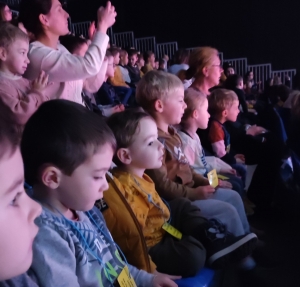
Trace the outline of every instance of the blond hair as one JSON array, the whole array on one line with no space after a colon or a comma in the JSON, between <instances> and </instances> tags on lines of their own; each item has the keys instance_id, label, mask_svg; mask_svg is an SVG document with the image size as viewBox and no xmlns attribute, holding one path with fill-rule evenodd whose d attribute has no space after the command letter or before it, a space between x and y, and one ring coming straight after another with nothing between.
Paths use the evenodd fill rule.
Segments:
<instances>
[{"instance_id":1,"label":"blond hair","mask_svg":"<svg viewBox=\"0 0 300 287\"><path fill-rule=\"evenodd\" d=\"M184 112L184 114L181 121L182 123L189 119L197 108L201 106L207 101L207 97L203 95L199 95L199 92L193 89L189 89L185 91L185 93L184 100L187 106Z\"/></svg>"},{"instance_id":2,"label":"blond hair","mask_svg":"<svg viewBox=\"0 0 300 287\"><path fill-rule=\"evenodd\" d=\"M166 72L153 70L146 73L143 77L139 82L137 86L136 93L136 100L139 105L146 111L150 112L153 110L155 101L158 100L164 100L174 91L179 88L183 88L182 82L180 80L177 76L171 74Z\"/></svg>"},{"instance_id":3,"label":"blond hair","mask_svg":"<svg viewBox=\"0 0 300 287\"><path fill-rule=\"evenodd\" d=\"M208 98L208 102L209 106L208 110L212 117L213 116L217 116L221 114L224 110L229 109L232 105L234 101L238 101L238 98L235 92L231 90L221 89L215 89L210 95Z\"/></svg>"},{"instance_id":4,"label":"blond hair","mask_svg":"<svg viewBox=\"0 0 300 287\"><path fill-rule=\"evenodd\" d=\"M213 56L218 56L218 52L219 51L214 48L210 47L201 47L194 49L191 53L189 59L189 69L179 75L178 75L182 81L183 80L187 79L188 80L194 77L195 78L203 77L203 68L211 65L213 60Z\"/></svg>"},{"instance_id":5,"label":"blond hair","mask_svg":"<svg viewBox=\"0 0 300 287\"><path fill-rule=\"evenodd\" d=\"M10 23L5 21L6 22L0 22L0 47L6 48L6 49L13 43L17 40L23 40L29 43L29 39L28 35L23 32L22 30L17 27L16 27Z\"/></svg>"}]
</instances>

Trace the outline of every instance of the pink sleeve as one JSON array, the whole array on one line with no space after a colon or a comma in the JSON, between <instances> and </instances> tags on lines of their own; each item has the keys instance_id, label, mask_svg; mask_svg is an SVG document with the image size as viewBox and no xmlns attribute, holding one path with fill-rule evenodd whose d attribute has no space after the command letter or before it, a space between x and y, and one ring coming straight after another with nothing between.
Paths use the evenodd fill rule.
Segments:
<instances>
[{"instance_id":1,"label":"pink sleeve","mask_svg":"<svg viewBox=\"0 0 300 287\"><path fill-rule=\"evenodd\" d=\"M12 120L17 124L21 125L25 125L31 115L36 111L40 104L49 99L48 97L39 92L35 91L31 91L26 95L21 95L19 91L14 87L10 84L5 84L5 81L1 81L0 90L0 94L1 104L5 105L11 111L13 118Z\"/></svg>"},{"instance_id":2,"label":"pink sleeve","mask_svg":"<svg viewBox=\"0 0 300 287\"><path fill-rule=\"evenodd\" d=\"M224 140L220 140L220 141L215 142L211 144L215 155L220 158L221 158L226 155L226 150L224 142Z\"/></svg>"}]
</instances>

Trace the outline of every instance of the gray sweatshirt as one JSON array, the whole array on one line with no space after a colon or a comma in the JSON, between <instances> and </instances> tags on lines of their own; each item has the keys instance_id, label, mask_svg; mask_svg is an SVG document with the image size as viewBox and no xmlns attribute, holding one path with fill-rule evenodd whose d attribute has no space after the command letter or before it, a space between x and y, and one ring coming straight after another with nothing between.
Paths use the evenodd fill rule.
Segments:
<instances>
[{"instance_id":1,"label":"gray sweatshirt","mask_svg":"<svg viewBox=\"0 0 300 287\"><path fill-rule=\"evenodd\" d=\"M3 281L0 282L0 287L38 287L38 286L26 273L19 276L13 278L9 280Z\"/></svg>"},{"instance_id":2,"label":"gray sweatshirt","mask_svg":"<svg viewBox=\"0 0 300 287\"><path fill-rule=\"evenodd\" d=\"M70 221L59 214L55 214L44 207L42 214L37 218L36 223L40 229L34 242L33 249L34 254L31 269L36 274L40 287L101 287L106 287L113 286L113 283L121 272L125 265L107 228L102 214L95 208L88 212L77 212L79 219L78 221ZM145 287L152 286L154 276L144 271L139 270L132 266L128 265L130 272L135 280L137 286Z\"/></svg>"}]
</instances>

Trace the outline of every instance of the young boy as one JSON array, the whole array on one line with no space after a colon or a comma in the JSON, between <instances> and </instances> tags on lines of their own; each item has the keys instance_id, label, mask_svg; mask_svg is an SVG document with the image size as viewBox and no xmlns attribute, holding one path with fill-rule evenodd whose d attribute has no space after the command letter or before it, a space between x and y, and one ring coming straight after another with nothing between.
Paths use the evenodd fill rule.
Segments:
<instances>
[{"instance_id":1,"label":"young boy","mask_svg":"<svg viewBox=\"0 0 300 287\"><path fill-rule=\"evenodd\" d=\"M114 113L122 111L125 109L124 104L121 103L121 99L119 97L114 88L111 84L107 82L108 77L113 77L115 71L114 68L114 57L109 53L111 52L107 51L106 55L108 63L107 64L107 68L104 81L98 92L95 94L95 98L97 106L101 105L100 109L101 109L105 116L109 116Z\"/></svg>"},{"instance_id":2,"label":"young boy","mask_svg":"<svg viewBox=\"0 0 300 287\"><path fill-rule=\"evenodd\" d=\"M0 117L0 203L0 227L2 231L0 237L0 287L20 286L29 287L37 287L36 283L31 280L27 275L22 273L27 271L31 265L33 252L32 247L33 241L38 231L38 228L33 221L38 217L41 212L41 206L28 197L24 190L24 174L23 163L20 151L17 145L18 141L16 134L12 132L8 123L2 118L3 114Z\"/></svg>"},{"instance_id":3,"label":"young boy","mask_svg":"<svg viewBox=\"0 0 300 287\"><path fill-rule=\"evenodd\" d=\"M209 107L209 112L211 116L208 128L208 140L211 145L211 151L218 157L230 165L237 170L242 177L245 183L246 172L245 163L245 159L244 155L240 154L233 155L230 151L230 135L223 124L227 121L235 122L239 113L239 101L237 96L234 92L230 90L221 89L217 89L213 91L208 99Z\"/></svg>"},{"instance_id":4,"label":"young boy","mask_svg":"<svg viewBox=\"0 0 300 287\"><path fill-rule=\"evenodd\" d=\"M143 58L144 56L144 61L145 63L141 70L145 75L148 72L153 70L154 68L155 70L155 55L152 51L148 51L144 53Z\"/></svg>"},{"instance_id":5,"label":"young boy","mask_svg":"<svg viewBox=\"0 0 300 287\"><path fill-rule=\"evenodd\" d=\"M113 161L119 166L112 171L114 177L110 183L110 187L104 198L107 207L103 212L109 228L124 253L128 255L128 260L143 268L147 268L148 258L148 252L151 257L150 262L151 271L155 270L155 264L159 272L180 275L184 277L194 276L204 265L207 251L207 261L210 266L217 268L240 260L250 253L243 253L237 240L229 235L225 236L224 232L218 230L215 221L209 221L202 217L200 210L187 199L177 198L167 203L162 200L156 191L153 181L144 173L146 169L155 169L161 167L164 153L162 144L158 141L157 127L153 119L146 113L129 110L114 115L107 120L108 124L116 136L118 148ZM184 234L180 240L164 231L164 225L167 221ZM146 241L146 254L143 254L143 249L137 247L139 241ZM138 221L138 225L130 224L132 220ZM119 196L122 200L116 201ZM134 250L140 251L134 254Z\"/></svg>"},{"instance_id":6,"label":"young boy","mask_svg":"<svg viewBox=\"0 0 300 287\"><path fill-rule=\"evenodd\" d=\"M128 55L127 51L123 50L120 51L120 56L119 67L121 71L123 78L126 83L131 83L131 79L129 75L129 72L127 68L128 62L129 62Z\"/></svg>"},{"instance_id":7,"label":"young boy","mask_svg":"<svg viewBox=\"0 0 300 287\"><path fill-rule=\"evenodd\" d=\"M15 130L21 135L24 126L28 119L35 111L41 103L50 99L47 95L46 90L48 83L48 77L43 71L35 81L31 82L22 77L29 63L27 55L29 47L29 39L27 35L18 28L7 22L2 22L0 25L0 105L1 113L5 114L4 118L8 118L12 120L7 124L14 126Z\"/></svg>"},{"instance_id":8,"label":"young boy","mask_svg":"<svg viewBox=\"0 0 300 287\"><path fill-rule=\"evenodd\" d=\"M138 57L138 51L136 50L131 49L128 53L129 60L128 63L127 68L129 72L129 75L131 79L131 83L133 84L137 84L140 80L141 78L140 69L137 65Z\"/></svg>"},{"instance_id":9,"label":"young boy","mask_svg":"<svg viewBox=\"0 0 300 287\"><path fill-rule=\"evenodd\" d=\"M186 105L184 101L184 90L180 79L174 75L158 71L152 71L143 77L137 88L137 101L154 119L158 128L158 134L160 141L164 144L165 150L162 167L155 169L146 171L153 181L159 194L166 199L169 200L179 197L185 197L193 201L193 203L199 207L204 217L209 218L215 218L224 223L228 230L234 234L244 244L252 249L257 240L256 234L249 233L249 225L245 216L243 205L240 195L236 192L232 190L215 189L210 185L208 180L201 175L194 172L190 167L188 161L182 151L182 143L176 131L172 126L180 123Z\"/></svg>"},{"instance_id":10,"label":"young boy","mask_svg":"<svg viewBox=\"0 0 300 287\"><path fill-rule=\"evenodd\" d=\"M140 71L140 77L143 77L144 76L144 72L142 70L145 64L144 56L142 54L138 54L138 58L136 62L136 64Z\"/></svg>"},{"instance_id":11,"label":"young boy","mask_svg":"<svg viewBox=\"0 0 300 287\"><path fill-rule=\"evenodd\" d=\"M26 180L33 186L33 197L42 204L43 210L41 215L36 221L40 229L33 246L34 256L31 268L38 278L40 287L67 286L77 287L82 286L113 286L123 280L120 276L127 274L126 265L138 286L177 286L170 278L161 274L154 276L127 264L123 261L99 211L93 207L95 201L101 199L108 186L105 175L111 165L112 159L116 146L116 142L113 134L104 121L98 115L71 101L59 100L54 100L43 104L27 123L24 132L21 147L22 154L26 168L25 173Z\"/></svg>"},{"instance_id":12,"label":"young boy","mask_svg":"<svg viewBox=\"0 0 300 287\"><path fill-rule=\"evenodd\" d=\"M113 65L114 63L114 75L109 77L108 80L114 87L115 90L118 94L122 100L122 103L125 104L130 100L131 96L133 96L135 91L134 89L129 87L129 86L125 81L122 74L121 69L119 65L120 59L120 51L122 51L118 48L112 48L108 50L112 55L114 58Z\"/></svg>"}]
</instances>

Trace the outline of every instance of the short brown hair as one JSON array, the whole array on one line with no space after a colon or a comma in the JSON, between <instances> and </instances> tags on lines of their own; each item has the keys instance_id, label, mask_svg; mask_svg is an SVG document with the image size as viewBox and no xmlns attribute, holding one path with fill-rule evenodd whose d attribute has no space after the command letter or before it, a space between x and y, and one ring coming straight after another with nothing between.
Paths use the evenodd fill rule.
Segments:
<instances>
[{"instance_id":1,"label":"short brown hair","mask_svg":"<svg viewBox=\"0 0 300 287\"><path fill-rule=\"evenodd\" d=\"M120 54L121 49L117 47L112 47L107 50L111 53L111 54L114 58L118 53Z\"/></svg>"},{"instance_id":2,"label":"short brown hair","mask_svg":"<svg viewBox=\"0 0 300 287\"><path fill-rule=\"evenodd\" d=\"M28 42L29 44L29 39L28 35L23 32L22 30L17 27L16 27L10 23L5 21L6 22L0 22L0 47L8 48L10 45L18 39L21 39Z\"/></svg>"},{"instance_id":3,"label":"short brown hair","mask_svg":"<svg viewBox=\"0 0 300 287\"><path fill-rule=\"evenodd\" d=\"M122 112L116 113L108 118L107 123L110 128L113 132L115 136L117 144L117 149L123 148L127 148L133 143L134 137L139 128L139 124L142 119L147 117L152 119L150 115L144 112L137 109L130 109ZM118 165L123 165L115 154L114 159L114 163Z\"/></svg>"},{"instance_id":4,"label":"short brown hair","mask_svg":"<svg viewBox=\"0 0 300 287\"><path fill-rule=\"evenodd\" d=\"M178 77L172 74L161 71L154 70L147 72L139 82L136 91L136 98L137 102L145 111L149 112L153 111L155 101L160 99L164 99L172 93L176 88L183 87L182 83Z\"/></svg>"},{"instance_id":5,"label":"short brown hair","mask_svg":"<svg viewBox=\"0 0 300 287\"><path fill-rule=\"evenodd\" d=\"M209 113L213 116L215 116L219 115L225 110L231 107L234 101L238 101L238 98L235 92L230 90L222 89L215 89L208 97L209 108L208 109Z\"/></svg>"}]
</instances>

